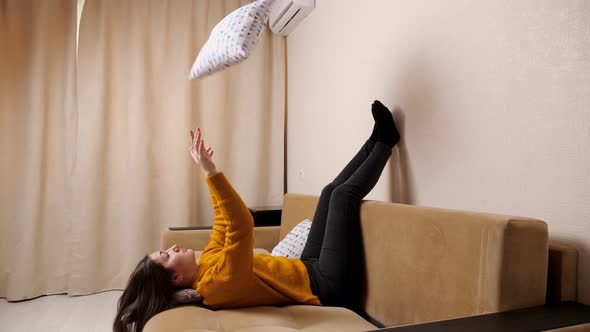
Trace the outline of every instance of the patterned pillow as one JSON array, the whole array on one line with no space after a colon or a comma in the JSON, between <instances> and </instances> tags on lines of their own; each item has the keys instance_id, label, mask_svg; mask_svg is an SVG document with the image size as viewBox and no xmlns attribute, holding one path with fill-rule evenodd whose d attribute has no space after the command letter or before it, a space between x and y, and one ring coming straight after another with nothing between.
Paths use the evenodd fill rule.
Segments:
<instances>
[{"instance_id":1,"label":"patterned pillow","mask_svg":"<svg viewBox=\"0 0 590 332\"><path fill-rule=\"evenodd\" d=\"M200 51L191 69L189 76L189 80L205 77L230 66L238 63L248 58L250 54L258 43L259 37L267 21L271 5L274 0L259 0L239 8L232 12L216 25L212 31L210 37Z\"/></svg>"},{"instance_id":2,"label":"patterned pillow","mask_svg":"<svg viewBox=\"0 0 590 332\"><path fill-rule=\"evenodd\" d=\"M191 288L186 288L188 289L184 289L176 291L174 298L175 303L193 303L200 302L202 299L202 295L198 294L196 290Z\"/></svg>"},{"instance_id":3,"label":"patterned pillow","mask_svg":"<svg viewBox=\"0 0 590 332\"><path fill-rule=\"evenodd\" d=\"M290 258L300 258L306 243L311 226L312 221L308 219L305 219L298 224L286 235L284 239L277 244L272 251L271 255L276 256L282 256Z\"/></svg>"}]
</instances>

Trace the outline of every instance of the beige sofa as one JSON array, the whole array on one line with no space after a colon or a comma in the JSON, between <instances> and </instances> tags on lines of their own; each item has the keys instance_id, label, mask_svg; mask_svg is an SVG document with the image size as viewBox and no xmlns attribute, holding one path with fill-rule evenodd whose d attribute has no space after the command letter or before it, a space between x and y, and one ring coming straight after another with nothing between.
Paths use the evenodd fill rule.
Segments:
<instances>
[{"instance_id":1,"label":"beige sofa","mask_svg":"<svg viewBox=\"0 0 590 332\"><path fill-rule=\"evenodd\" d=\"M551 245L554 263L548 263L549 253L548 230L545 222L528 218L491 214L448 210L372 201L364 201L361 210L361 223L365 262L363 293L363 307L367 314L366 319L346 309L334 307L295 305L280 307L257 307L232 310L212 311L199 306L184 306L163 312L153 317L144 328L146 332L199 331L360 331L374 330L381 326L395 326L436 321L543 305L546 301L546 293L556 300L575 300L575 277L576 251L567 246ZM318 197L288 193L284 198L281 226L255 228L255 247L270 250L300 221L313 216ZM162 249L175 243L197 249L202 248L208 243L210 230L167 231L162 234ZM547 275L551 276L548 289ZM548 275L548 264L552 268Z\"/></svg>"}]
</instances>

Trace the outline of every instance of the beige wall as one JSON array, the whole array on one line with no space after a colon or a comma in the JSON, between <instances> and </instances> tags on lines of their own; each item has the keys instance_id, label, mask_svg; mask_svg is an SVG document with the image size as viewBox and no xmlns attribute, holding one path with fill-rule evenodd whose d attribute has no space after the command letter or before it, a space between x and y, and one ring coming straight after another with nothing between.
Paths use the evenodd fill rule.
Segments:
<instances>
[{"instance_id":1,"label":"beige wall","mask_svg":"<svg viewBox=\"0 0 590 332\"><path fill-rule=\"evenodd\" d=\"M580 253L579 278L579 297L586 305L590 303L590 1L557 0L477 1L317 0L317 8L288 38L287 191L318 194L325 183L330 181L367 138L372 127L370 105L373 99L379 99L392 108L398 107L395 116L403 130L403 142L395 152L380 181L368 198L420 205L521 215L539 218L548 222L551 237L576 245Z\"/></svg>"}]
</instances>

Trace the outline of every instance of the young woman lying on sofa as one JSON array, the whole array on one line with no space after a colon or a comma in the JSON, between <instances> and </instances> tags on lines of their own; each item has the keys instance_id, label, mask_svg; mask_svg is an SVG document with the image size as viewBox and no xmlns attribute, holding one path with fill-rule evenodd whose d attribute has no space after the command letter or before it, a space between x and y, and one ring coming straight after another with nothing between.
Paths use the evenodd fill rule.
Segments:
<instances>
[{"instance_id":1,"label":"young woman lying on sofa","mask_svg":"<svg viewBox=\"0 0 590 332\"><path fill-rule=\"evenodd\" d=\"M213 309L234 308L264 305L281 305L297 303L316 305L341 306L356 310L360 304L360 258L359 209L362 200L376 184L392 152L393 148L400 138L391 113L383 104L376 100L372 106L372 113L375 123L371 136L336 178L323 189L316 209L307 242L300 258L289 258L253 253L253 221L249 210L223 173L218 170L212 160L213 150L205 147L201 130L191 131L190 153L203 172L210 192L215 218L211 240L198 258L192 249L182 248L175 245L165 251L155 251L141 260L131 275L126 288L119 300L116 317L113 326L114 331L141 331L148 320L155 315L174 306L174 295L179 289L194 288L203 298L203 304Z\"/></svg>"}]
</instances>

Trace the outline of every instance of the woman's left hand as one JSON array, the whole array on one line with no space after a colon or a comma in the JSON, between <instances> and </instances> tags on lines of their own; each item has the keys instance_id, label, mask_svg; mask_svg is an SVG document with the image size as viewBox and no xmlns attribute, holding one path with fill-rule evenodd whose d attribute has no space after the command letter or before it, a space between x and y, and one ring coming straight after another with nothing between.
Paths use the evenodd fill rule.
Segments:
<instances>
[{"instance_id":1,"label":"woman's left hand","mask_svg":"<svg viewBox=\"0 0 590 332\"><path fill-rule=\"evenodd\" d=\"M200 128L197 128L196 133L191 130L190 132L191 140L190 151L191 155L197 164L199 165L206 176L210 176L218 173L216 167L211 158L212 158L214 152L211 147L206 149L202 136Z\"/></svg>"}]
</instances>

